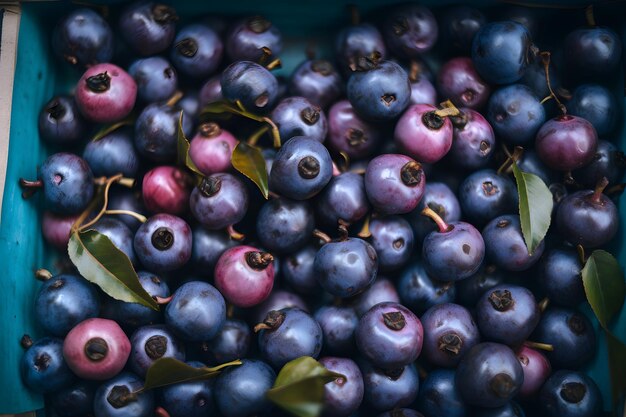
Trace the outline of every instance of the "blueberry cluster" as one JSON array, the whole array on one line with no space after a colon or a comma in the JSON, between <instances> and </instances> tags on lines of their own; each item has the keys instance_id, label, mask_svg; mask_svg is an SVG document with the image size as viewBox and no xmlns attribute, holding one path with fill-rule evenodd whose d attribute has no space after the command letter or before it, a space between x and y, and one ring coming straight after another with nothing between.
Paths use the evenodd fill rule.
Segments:
<instances>
[{"instance_id":1,"label":"blueberry cluster","mask_svg":"<svg viewBox=\"0 0 626 417\"><path fill-rule=\"evenodd\" d=\"M304 356L317 358L324 367L343 376L326 384L322 415L398 417L527 416L592 417L601 415L602 396L595 382L579 370L596 356L596 335L591 321L577 309L586 300L581 275L585 250L605 247L618 232L619 216L613 197L624 175L625 159L616 146L621 102L612 89L622 57L621 40L609 27L543 25L560 13L582 14L581 10L547 12L510 6L491 15L474 7L458 6L433 11L413 3L386 8L372 24L355 22L336 33L333 56L308 58L285 78L274 74L285 39L277 26L262 16L250 15L237 19L210 16L194 23L181 22L171 6L145 1L122 6L109 23L91 9L79 8L64 16L52 33L52 47L57 57L84 72L71 95L58 95L44 105L39 118L40 139L63 149L40 164L37 181L22 180L26 195L43 190L42 232L48 243L66 253L70 237L89 230L108 238L121 253L124 266L136 269L139 285L161 306L160 311L122 300L109 284L79 275L84 265L67 265L55 275L39 270L42 285L35 299L35 317L47 336L35 341L23 338L22 379L29 388L47 395L53 415L111 417L280 416L285 413L265 396L285 364ZM519 213L521 199L510 165L540 178L553 193L552 225L544 239L530 252ZM153 390L140 390L152 363L169 357L199 368L242 359L212 379L184 382ZM106 134L87 140L97 123L107 126ZM274 127L283 144L274 150L269 133ZM245 152L256 149L264 160L259 164ZM265 201L253 177L270 191Z\"/></svg>"}]
</instances>

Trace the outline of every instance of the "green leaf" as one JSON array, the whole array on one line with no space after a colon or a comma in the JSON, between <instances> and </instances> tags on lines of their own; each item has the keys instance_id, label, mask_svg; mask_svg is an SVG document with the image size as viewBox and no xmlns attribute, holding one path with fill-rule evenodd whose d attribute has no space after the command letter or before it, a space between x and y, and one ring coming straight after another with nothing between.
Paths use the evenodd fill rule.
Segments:
<instances>
[{"instance_id":1,"label":"green leaf","mask_svg":"<svg viewBox=\"0 0 626 417\"><path fill-rule=\"evenodd\" d=\"M276 380L273 388L268 391L266 395L271 401L292 414L299 417L318 417L322 411L324 399L324 385L339 378L347 379L344 375L330 371L311 357L305 356L288 362L281 370Z\"/></svg>"},{"instance_id":2,"label":"green leaf","mask_svg":"<svg viewBox=\"0 0 626 417\"><path fill-rule=\"evenodd\" d=\"M113 298L124 301L141 304L155 310L159 310L158 303L144 290L128 257L114 245L108 237L94 230L80 231L72 231L68 245L68 253L71 260L81 275L91 282L99 286L106 293Z\"/></svg>"},{"instance_id":3,"label":"green leaf","mask_svg":"<svg viewBox=\"0 0 626 417\"><path fill-rule=\"evenodd\" d=\"M136 119L133 113L122 120L112 124L104 126L96 132L92 138L92 141L97 141L101 139L107 135L120 128L120 127L132 125L134 124Z\"/></svg>"},{"instance_id":4,"label":"green leaf","mask_svg":"<svg viewBox=\"0 0 626 417\"><path fill-rule=\"evenodd\" d=\"M614 406L617 406L618 402L623 402L626 395L626 378L624 377L626 374L626 345L625 345L608 331L605 332L607 342L608 358L612 392L612 397Z\"/></svg>"},{"instance_id":5,"label":"green leaf","mask_svg":"<svg viewBox=\"0 0 626 417\"><path fill-rule=\"evenodd\" d=\"M250 179L256 184L263 194L264 198L268 199L269 194L267 169L265 160L260 149L245 142L239 142L233 151L231 158L231 162L234 168Z\"/></svg>"},{"instance_id":6,"label":"green leaf","mask_svg":"<svg viewBox=\"0 0 626 417\"><path fill-rule=\"evenodd\" d=\"M197 167L189 155L190 144L184 133L182 126L183 113L181 110L177 127L177 165L186 167L199 176L204 177L204 175Z\"/></svg>"},{"instance_id":7,"label":"green leaf","mask_svg":"<svg viewBox=\"0 0 626 417\"><path fill-rule=\"evenodd\" d=\"M601 250L595 250L588 259L584 267L581 272L585 291L587 299L600 323L604 328L608 330L608 324L613 315L620 311L626 295L626 286L623 273L617 260L608 252Z\"/></svg>"},{"instance_id":8,"label":"green leaf","mask_svg":"<svg viewBox=\"0 0 626 417\"><path fill-rule=\"evenodd\" d=\"M232 366L241 365L241 361L237 360L214 367L204 367L196 368L174 358L169 357L165 357L157 360L150 366L147 372L144 385L141 390L144 391L155 388L185 382L208 379L217 375L222 369Z\"/></svg>"},{"instance_id":9,"label":"green leaf","mask_svg":"<svg viewBox=\"0 0 626 417\"><path fill-rule=\"evenodd\" d=\"M517 185L519 200L519 208L521 228L523 235L529 254L533 253L543 240L547 232L550 225L553 206L553 198L552 194L544 182L537 176L530 173L522 172L515 162L512 166Z\"/></svg>"}]
</instances>

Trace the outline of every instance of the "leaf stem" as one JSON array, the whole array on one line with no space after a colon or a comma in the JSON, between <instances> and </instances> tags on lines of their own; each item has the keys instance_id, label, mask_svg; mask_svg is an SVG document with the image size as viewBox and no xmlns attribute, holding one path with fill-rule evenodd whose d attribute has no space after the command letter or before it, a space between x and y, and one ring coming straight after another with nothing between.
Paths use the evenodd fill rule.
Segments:
<instances>
[{"instance_id":1,"label":"leaf stem","mask_svg":"<svg viewBox=\"0 0 626 417\"><path fill-rule=\"evenodd\" d=\"M241 241L245 239L245 235L235 230L233 225L229 225L227 228L227 232L232 240L239 241Z\"/></svg>"},{"instance_id":2,"label":"leaf stem","mask_svg":"<svg viewBox=\"0 0 626 417\"><path fill-rule=\"evenodd\" d=\"M544 68L546 83L551 96L553 97L557 104L562 114L565 115L567 111L566 107L562 103L554 92L551 85L550 76L550 69L549 69L551 58L551 53L548 51L541 51L540 54Z\"/></svg>"},{"instance_id":3,"label":"leaf stem","mask_svg":"<svg viewBox=\"0 0 626 417\"><path fill-rule=\"evenodd\" d=\"M102 208L96 216L88 222L78 227L78 231L82 231L85 230L96 223L105 213L107 209L108 203L108 195L111 185L116 182L123 178L122 173L114 176L107 179L104 186L103 197L104 200Z\"/></svg>"},{"instance_id":4,"label":"leaf stem","mask_svg":"<svg viewBox=\"0 0 626 417\"><path fill-rule=\"evenodd\" d=\"M322 231L318 229L314 229L314 230L312 233L313 236L319 239L324 242L324 244L330 243L333 240L327 234Z\"/></svg>"},{"instance_id":5,"label":"leaf stem","mask_svg":"<svg viewBox=\"0 0 626 417\"><path fill-rule=\"evenodd\" d=\"M446 101L440 104L442 108L435 111L434 112L436 115L443 118L444 117L457 116L461 114L461 113L455 105L449 100Z\"/></svg>"},{"instance_id":6,"label":"leaf stem","mask_svg":"<svg viewBox=\"0 0 626 417\"><path fill-rule=\"evenodd\" d=\"M255 146L262 135L266 133L270 130L270 126L266 125L264 126L263 126L257 130L251 135L250 136L246 142L251 146Z\"/></svg>"},{"instance_id":7,"label":"leaf stem","mask_svg":"<svg viewBox=\"0 0 626 417\"><path fill-rule=\"evenodd\" d=\"M128 210L105 210L104 214L111 215L128 215L133 217L142 223L146 223L147 219L146 217L138 213Z\"/></svg>"},{"instance_id":8,"label":"leaf stem","mask_svg":"<svg viewBox=\"0 0 626 417\"><path fill-rule=\"evenodd\" d=\"M40 281L44 282L50 279L53 275L49 270L41 268L42 269L37 269L35 272L35 278Z\"/></svg>"},{"instance_id":9,"label":"leaf stem","mask_svg":"<svg viewBox=\"0 0 626 417\"><path fill-rule=\"evenodd\" d=\"M182 91L178 90L164 103L169 107L172 107L178 103L183 96L183 95Z\"/></svg>"},{"instance_id":10,"label":"leaf stem","mask_svg":"<svg viewBox=\"0 0 626 417\"><path fill-rule=\"evenodd\" d=\"M357 234L358 237L361 238L365 239L371 237L371 232L369 228L370 225L371 215L369 212L365 218L363 225L361 229Z\"/></svg>"},{"instance_id":11,"label":"leaf stem","mask_svg":"<svg viewBox=\"0 0 626 417\"><path fill-rule=\"evenodd\" d=\"M438 227L440 233L445 233L451 230L451 226L446 223L438 214L427 205L426 205L421 212L421 214L428 217L434 221Z\"/></svg>"},{"instance_id":12,"label":"leaf stem","mask_svg":"<svg viewBox=\"0 0 626 417\"><path fill-rule=\"evenodd\" d=\"M524 346L535 349L547 351L551 352L555 350L554 349L553 345L544 343L529 341L524 341Z\"/></svg>"}]
</instances>

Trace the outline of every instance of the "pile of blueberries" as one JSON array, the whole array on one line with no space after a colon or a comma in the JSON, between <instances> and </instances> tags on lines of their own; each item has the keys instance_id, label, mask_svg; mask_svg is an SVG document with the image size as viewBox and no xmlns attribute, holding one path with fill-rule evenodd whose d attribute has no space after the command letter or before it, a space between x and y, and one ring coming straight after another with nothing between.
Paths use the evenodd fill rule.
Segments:
<instances>
[{"instance_id":1,"label":"pile of blueberries","mask_svg":"<svg viewBox=\"0 0 626 417\"><path fill-rule=\"evenodd\" d=\"M39 113L39 134L55 152L40 165L37 180L21 180L27 196L41 188L43 208L43 237L65 258L72 226L80 217L127 256L146 292L161 304L161 311L114 299L80 275L70 262L60 263L58 275L37 271L43 283L34 301L37 322L48 336L35 341L23 338L22 379L30 389L46 394L49 412L62 417L79 416L280 416L285 413L265 398L283 365L306 355L343 376L325 385L323 416L491 416L593 417L602 414L603 398L595 382L581 370L596 354L596 335L592 323L578 308L585 302L579 246L589 251L606 246L618 230L618 212L614 201L621 188L625 156L616 148L622 104L614 93L622 58L622 42L612 29L595 25L592 14L574 9L568 22L558 18L560 12L508 6L494 13L462 5L433 11L414 3L385 8L376 24L355 22L338 30L329 60L309 56L287 78L273 75L284 40L279 28L263 17L249 15L239 19L210 16L183 25L171 6L143 1L111 10L108 23L96 11L81 7L64 16L51 33L52 49L63 65L83 72L72 94L53 97ZM542 179L553 194L552 224L543 242L530 255L520 227L518 190L510 169L511 162ZM175 358L197 368L241 359L243 364L226 368L215 378L139 392L150 364L163 357ZM269 177L269 199L230 162L234 149L246 141L261 150ZM189 166L177 165L180 128L189 139ZM135 180L135 187L102 186L118 174ZM206 110L226 103L241 109L239 116ZM272 147L270 123L277 127L283 146ZM97 126L112 127L104 137L90 140ZM97 214L106 199L104 216Z\"/></svg>"}]
</instances>

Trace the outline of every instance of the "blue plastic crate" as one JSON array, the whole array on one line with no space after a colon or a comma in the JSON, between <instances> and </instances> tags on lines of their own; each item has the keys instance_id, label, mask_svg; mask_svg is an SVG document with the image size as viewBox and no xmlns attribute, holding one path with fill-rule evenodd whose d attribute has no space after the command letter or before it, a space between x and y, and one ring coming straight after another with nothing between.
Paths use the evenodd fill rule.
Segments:
<instances>
[{"instance_id":1,"label":"blue plastic crate","mask_svg":"<svg viewBox=\"0 0 626 417\"><path fill-rule=\"evenodd\" d=\"M37 116L44 103L55 94L69 91L81 74L56 61L50 51L50 35L53 25L63 13L74 6L68 3L31 2L22 4L18 52L13 91L9 154L0 228L0 341L0 413L19 413L43 408L43 398L23 386L19 373L18 363L23 352L18 343L24 332L36 337L41 334L34 321L32 303L39 285L33 274L37 268L45 267L55 271L54 263L59 254L44 243L40 228L41 206L36 197L28 201L22 199L18 181L20 177L35 178L37 166L54 150L39 141L37 129ZM241 0L229 2L198 2L190 1L176 1L176 9L183 18L212 13L228 15L257 12L263 13L281 29L288 39L281 57L286 74L305 57L305 48L313 39L323 53L323 45L330 45L337 28L348 23L347 5L356 2L324 0L295 2L287 0ZM610 410L611 399L605 339L600 335L597 356L586 370L599 385L603 393L606 410ZM357 3L363 15L376 10L384 11L388 4L385 0L371 0ZM626 341L626 307L614 325L614 332ZM626 262L626 246L618 239L612 251L622 263ZM587 5L589 1L570 0L552 1L547 0L542 3L573 5ZM419 3L439 6L456 2L428 0ZM620 204L621 223L626 223L626 204ZM626 149L626 136L622 131L618 143L622 149ZM478 6L493 6L496 1L473 1ZM623 92L623 84L615 88ZM5 93L0 91L0 101Z\"/></svg>"}]
</instances>

